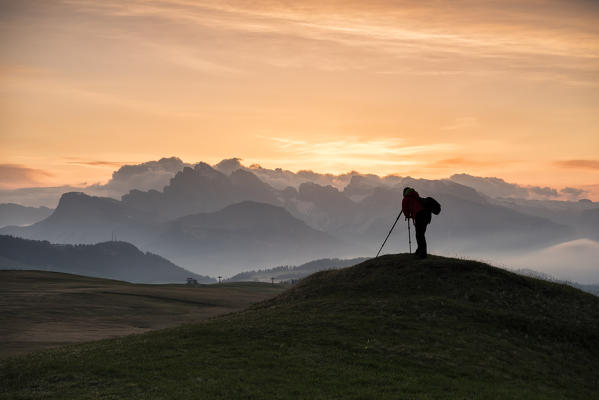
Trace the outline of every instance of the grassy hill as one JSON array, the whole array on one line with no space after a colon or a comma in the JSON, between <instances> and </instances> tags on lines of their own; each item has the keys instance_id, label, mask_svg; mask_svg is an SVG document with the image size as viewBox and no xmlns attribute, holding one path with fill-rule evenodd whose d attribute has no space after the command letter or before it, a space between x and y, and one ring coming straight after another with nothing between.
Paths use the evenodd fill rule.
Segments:
<instances>
[{"instance_id":1,"label":"grassy hill","mask_svg":"<svg viewBox=\"0 0 599 400\"><path fill-rule=\"evenodd\" d=\"M417 261L406 255L390 255L367 261L354 267L316 273L282 294L239 313L230 314L199 323L118 339L87 343L3 361L0 367L1 398L29 398L228 399L236 398L261 399L584 399L597 398L599 370L599 298L570 287L518 275L477 262L438 257Z\"/></svg>"},{"instance_id":2,"label":"grassy hill","mask_svg":"<svg viewBox=\"0 0 599 400\"><path fill-rule=\"evenodd\" d=\"M0 358L66 344L115 337L180 325L185 322L195 322L224 313L241 310L251 304L276 295L283 290L281 286L268 284L250 283L203 285L192 287L185 285L146 285L46 271L6 271L0 271Z\"/></svg>"}]
</instances>

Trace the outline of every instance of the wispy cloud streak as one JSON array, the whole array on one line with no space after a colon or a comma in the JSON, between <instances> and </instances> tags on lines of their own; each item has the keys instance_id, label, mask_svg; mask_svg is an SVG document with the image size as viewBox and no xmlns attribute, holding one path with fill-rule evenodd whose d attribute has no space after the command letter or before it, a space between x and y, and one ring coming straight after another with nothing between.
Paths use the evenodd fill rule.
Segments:
<instances>
[{"instance_id":1,"label":"wispy cloud streak","mask_svg":"<svg viewBox=\"0 0 599 400\"><path fill-rule=\"evenodd\" d=\"M327 6L308 1L299 6L291 3L254 2L250 3L209 1L197 2L171 0L150 0L131 2L77 3L80 8L99 13L107 13L116 17L165 19L175 23L195 24L197 32L207 29L223 32L258 35L246 37L248 42L265 41L261 46L264 51L274 44L279 53L272 52L262 61L279 66L306 66L329 69L345 69L366 68L383 73L393 72L423 74L432 71L436 73L494 73L520 71L523 78L538 79L546 74L547 79L560 78L565 83L596 84L596 78L587 75L599 70L599 33L589 29L591 16L586 19L575 16L579 21L565 13L559 14L560 8L567 8L552 0L539 5L536 11L530 9L530 5L490 3L483 7L477 2L457 2L443 10L425 3L417 7L411 2L393 3L375 2L366 10L363 6L350 2L330 13ZM348 63L344 54L351 51L371 54ZM301 44L303 57L295 57L294 52L299 44L298 40L307 40L311 42ZM333 57L320 57L332 46L338 46ZM276 44L280 39L291 45L287 51ZM551 66L551 71L538 70L539 62ZM310 53L318 54L312 60ZM422 23L423 15L428 23ZM573 77L579 71L582 76Z\"/></svg>"},{"instance_id":2,"label":"wispy cloud streak","mask_svg":"<svg viewBox=\"0 0 599 400\"><path fill-rule=\"evenodd\" d=\"M306 163L315 162L324 163L331 169L335 171L343 171L361 167L384 166L388 173L398 172L397 168L422 164L415 156L426 154L446 153L456 148L455 144L444 143L425 145L404 145L405 140L398 138L387 138L362 140L355 138L317 142L313 142L281 137L265 137L273 142L279 151L290 154Z\"/></svg>"},{"instance_id":3,"label":"wispy cloud streak","mask_svg":"<svg viewBox=\"0 0 599 400\"><path fill-rule=\"evenodd\" d=\"M584 169L599 170L599 160L566 160L564 161L557 161L556 164L560 167L567 168L580 169Z\"/></svg>"},{"instance_id":4,"label":"wispy cloud streak","mask_svg":"<svg viewBox=\"0 0 599 400\"><path fill-rule=\"evenodd\" d=\"M0 164L0 188L5 189L10 189L38 184L44 180L44 179L52 176L52 174L44 170L31 168L23 165L13 164Z\"/></svg>"}]
</instances>

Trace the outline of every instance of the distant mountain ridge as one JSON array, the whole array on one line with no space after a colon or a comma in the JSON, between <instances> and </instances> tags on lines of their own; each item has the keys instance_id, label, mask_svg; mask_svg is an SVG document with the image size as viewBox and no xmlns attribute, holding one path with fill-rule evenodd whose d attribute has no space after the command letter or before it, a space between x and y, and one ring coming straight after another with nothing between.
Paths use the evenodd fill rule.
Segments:
<instances>
[{"instance_id":1,"label":"distant mountain ridge","mask_svg":"<svg viewBox=\"0 0 599 400\"><path fill-rule=\"evenodd\" d=\"M69 192L62 196L57 207L49 217L28 227L7 227L0 229L0 233L15 235L29 239L50 240L57 243L86 244L101 242L112 239L115 235L123 240L139 244L151 236L152 227L156 225L152 214L130 207L119 201L111 198L90 196L80 192Z\"/></svg>"},{"instance_id":2,"label":"distant mountain ridge","mask_svg":"<svg viewBox=\"0 0 599 400\"><path fill-rule=\"evenodd\" d=\"M55 212L45 220L28 227L9 227L1 229L0 233L14 235L30 239L44 240L49 239L62 243L95 243L104 241L114 235L119 239L159 254L186 268L213 274L223 274L222 267L238 271L261 265L272 265L305 262L311 258L336 256L343 249L348 250L350 246L329 234L313 229L281 207L252 201L247 201L231 205L215 212L191 214L169 221L159 222L149 212L141 211L118 200L88 196L82 193L66 193L62 198Z\"/></svg>"},{"instance_id":3,"label":"distant mountain ridge","mask_svg":"<svg viewBox=\"0 0 599 400\"><path fill-rule=\"evenodd\" d=\"M263 265L309 259L316 255L332 256L343 249L349 250L349 246L327 233L313 229L281 207L252 201L245 201L228 206L221 210L211 213L201 213L185 216L165 224L161 234L149 247L184 265L192 265L200 260L203 264L220 265L228 264L236 266L239 271L257 265Z\"/></svg>"},{"instance_id":4,"label":"distant mountain ridge","mask_svg":"<svg viewBox=\"0 0 599 400\"><path fill-rule=\"evenodd\" d=\"M270 282L272 278L277 282L294 280L298 280L304 278L313 273L325 270L349 267L360 263L367 260L367 258L342 259L321 259L308 262L298 266L283 265L278 267L268 269L247 271L236 275L226 280L230 282L245 281L255 281Z\"/></svg>"},{"instance_id":5,"label":"distant mountain ridge","mask_svg":"<svg viewBox=\"0 0 599 400\"><path fill-rule=\"evenodd\" d=\"M18 226L27 225L38 222L52 214L53 210L47 207L28 207L13 203L6 203L4 204L0 204L0 228L5 226L16 225Z\"/></svg>"},{"instance_id":6,"label":"distant mountain ridge","mask_svg":"<svg viewBox=\"0 0 599 400\"><path fill-rule=\"evenodd\" d=\"M44 270L104 278L122 280L137 283L184 283L190 277L204 283L211 283L216 281L212 278L192 273L155 254L142 252L130 243L122 242L105 242L92 245L62 245L52 244L46 241L36 241L0 235L0 269L29 269Z\"/></svg>"},{"instance_id":7,"label":"distant mountain ridge","mask_svg":"<svg viewBox=\"0 0 599 400\"><path fill-rule=\"evenodd\" d=\"M107 197L95 197L80 193L65 193L52 216L29 227L4 227L0 232L32 239L44 239L62 243L96 243L116 237L162 255L187 268L211 274L233 274L247 269L267 268L286 263L299 264L320 257L348 258L374 254L400 210L404 186L414 187L422 196L434 196L442 205L442 213L434 218L427 231L430 252L445 254L468 254L473 257L535 250L584 236L595 237L597 230L591 209L598 206L591 202L563 202L516 199L495 199L450 179L431 180L394 176L382 177L354 172L339 176L303 171L268 170L258 166L245 167L237 159L225 160L213 166L203 162L190 166L176 159L163 159L157 165L149 164L134 170L120 169L118 182L126 182L157 167L162 180L167 172L181 167L162 190L131 190L119 200ZM266 204L271 208L247 208L246 213L257 213L263 217L252 221L254 233L230 222L241 217L233 215L236 208L227 208L247 201ZM406 222L402 219L391 236L384 252L407 251L409 239ZM279 209L284 209L298 221L287 218L288 228L273 236L261 228L263 224L273 230L281 214ZM219 229L211 221L215 218L227 228ZM293 227L299 221L306 226L299 230ZM217 213L210 217L196 215ZM293 184L282 188L285 182Z\"/></svg>"},{"instance_id":8,"label":"distant mountain ridge","mask_svg":"<svg viewBox=\"0 0 599 400\"><path fill-rule=\"evenodd\" d=\"M186 167L175 175L161 192L154 190L145 192L138 190L133 190L122 197L122 202L127 206L150 213L164 221L191 214L202 212L211 212L241 201L250 200L272 204L281 204L276 197L274 189L249 172L239 169L228 175L223 174L205 163L199 163L192 168Z\"/></svg>"}]
</instances>

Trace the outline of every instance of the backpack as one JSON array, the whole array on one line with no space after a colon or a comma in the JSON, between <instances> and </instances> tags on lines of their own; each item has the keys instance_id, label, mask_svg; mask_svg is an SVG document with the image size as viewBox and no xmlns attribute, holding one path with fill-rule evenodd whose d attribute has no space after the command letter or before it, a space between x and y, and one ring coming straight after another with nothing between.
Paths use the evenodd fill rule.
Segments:
<instances>
[{"instance_id":1,"label":"backpack","mask_svg":"<svg viewBox=\"0 0 599 400\"><path fill-rule=\"evenodd\" d=\"M436 215L440 214L441 208L441 207L440 203L433 198L431 197L427 197L425 198L421 198L421 203L424 208L428 210L432 213Z\"/></svg>"}]
</instances>

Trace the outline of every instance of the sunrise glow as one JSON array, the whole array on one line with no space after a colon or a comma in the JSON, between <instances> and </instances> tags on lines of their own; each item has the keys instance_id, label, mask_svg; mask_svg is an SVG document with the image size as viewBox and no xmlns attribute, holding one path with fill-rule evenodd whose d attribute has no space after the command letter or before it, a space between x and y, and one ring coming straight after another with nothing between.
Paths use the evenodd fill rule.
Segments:
<instances>
[{"instance_id":1,"label":"sunrise glow","mask_svg":"<svg viewBox=\"0 0 599 400\"><path fill-rule=\"evenodd\" d=\"M599 5L586 1L409 2L369 1L233 2L172 0L106 1L18 1L1 3L0 104L0 187L4 189L35 186L78 185L105 182L120 165L176 156L188 162L217 162L224 158L241 157L247 165L258 163L266 167L338 173L351 171L442 179L456 173L499 177L518 184L592 188L599 183Z\"/></svg>"}]
</instances>

